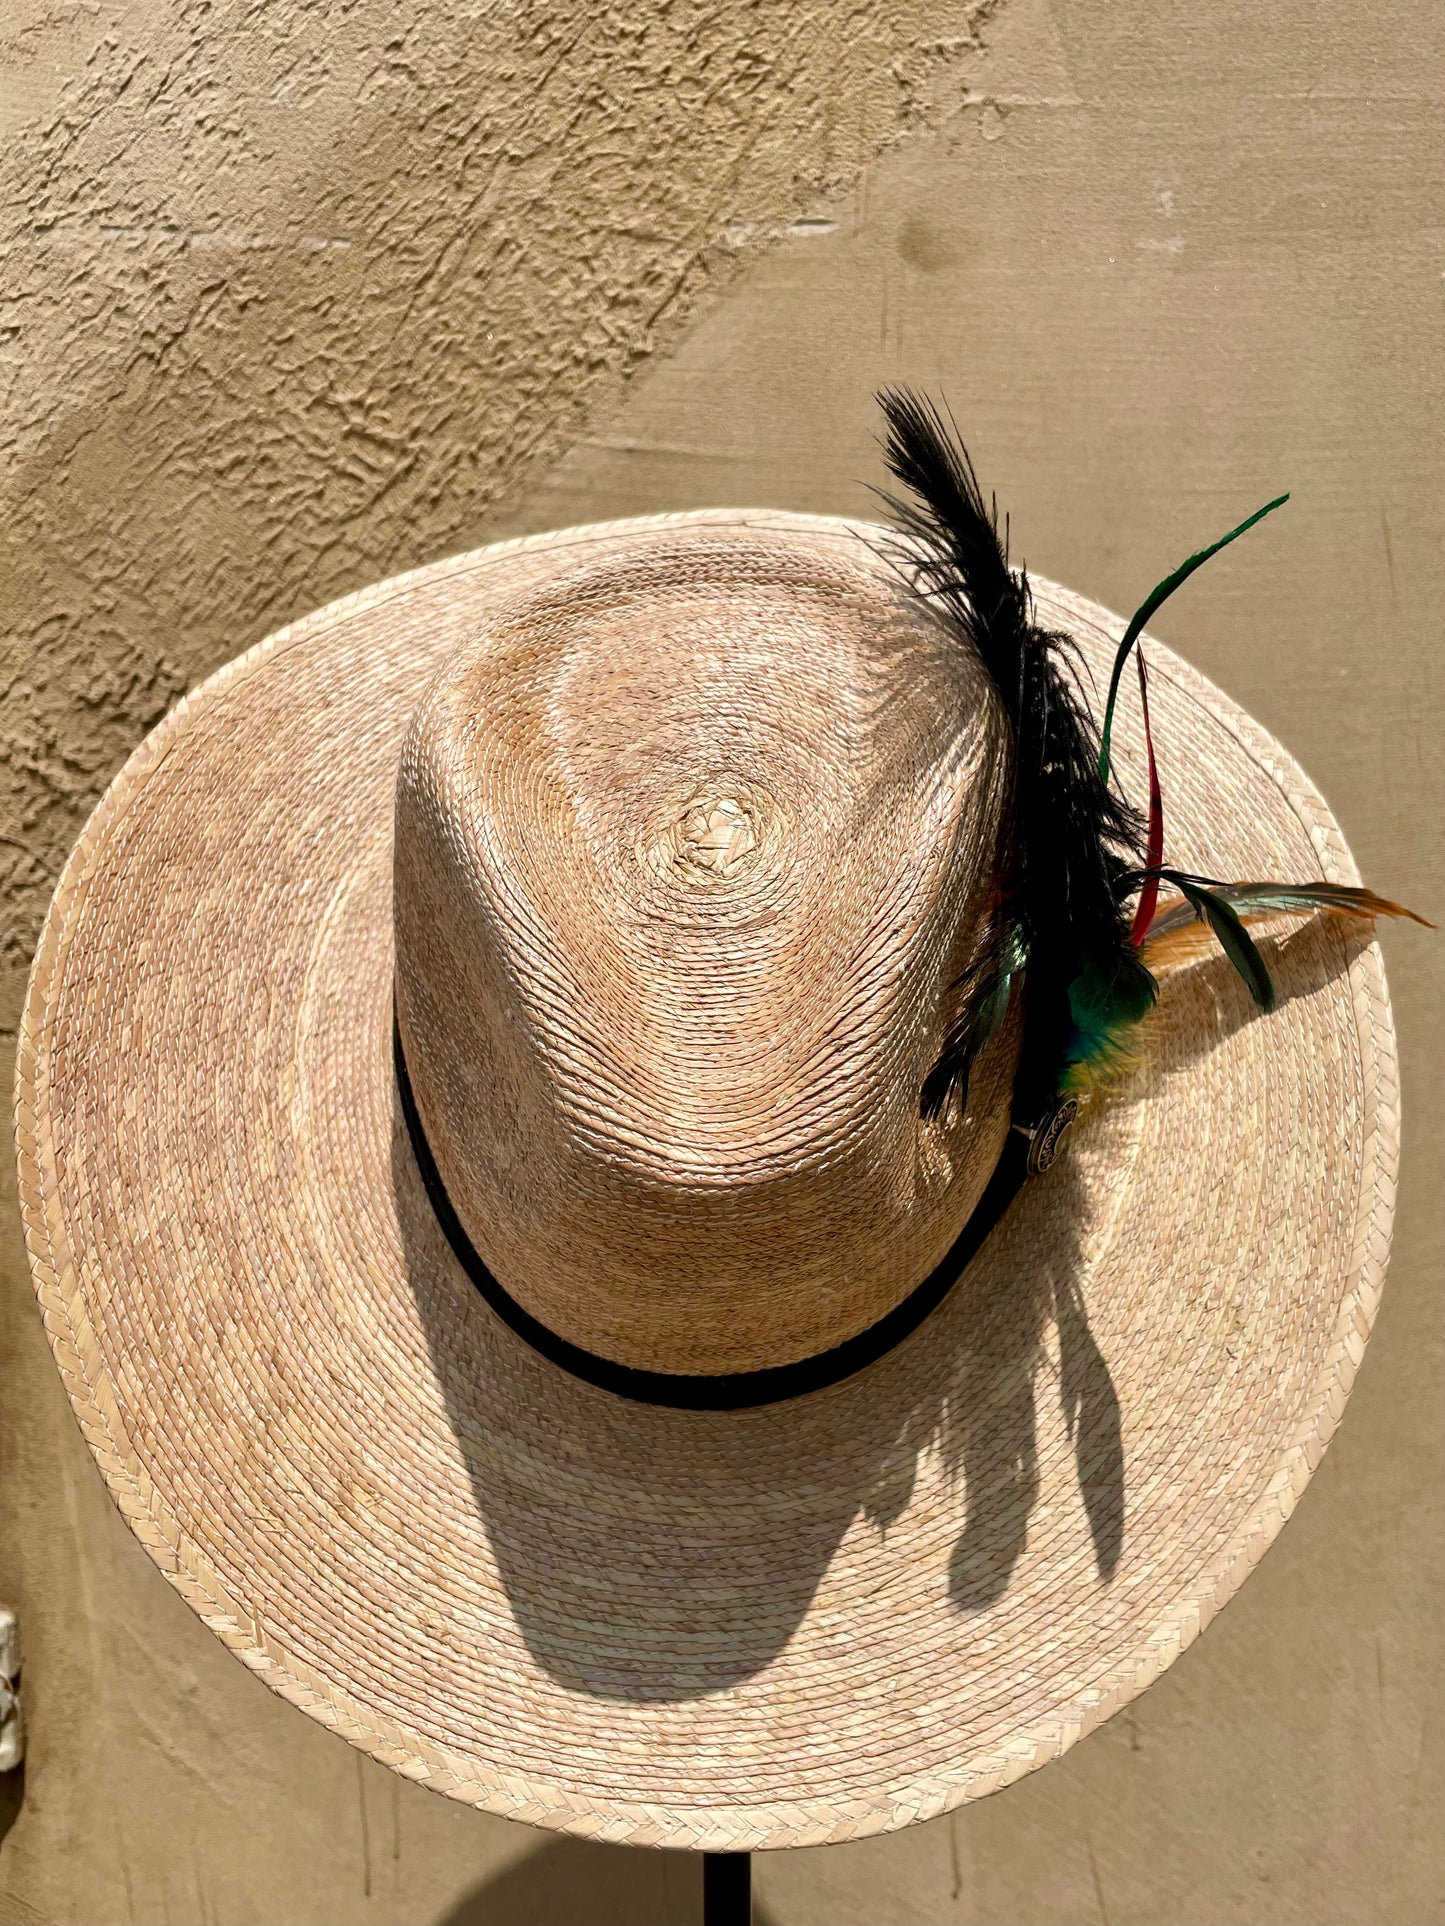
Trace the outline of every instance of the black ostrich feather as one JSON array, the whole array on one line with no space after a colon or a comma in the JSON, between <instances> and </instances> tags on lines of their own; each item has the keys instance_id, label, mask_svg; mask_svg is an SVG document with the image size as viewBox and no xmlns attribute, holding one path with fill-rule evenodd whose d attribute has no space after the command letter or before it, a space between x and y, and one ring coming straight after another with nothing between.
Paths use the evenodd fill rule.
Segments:
<instances>
[{"instance_id":1,"label":"black ostrich feather","mask_svg":"<svg viewBox=\"0 0 1445 1926\"><path fill-rule=\"evenodd\" d=\"M1023 968L1024 1036L1015 1092L1015 1117L1031 1126L1053 1105L1069 1062L1105 1038L1111 1025L1136 1019L1154 999L1155 983L1133 949L1124 903L1145 859L1144 821L1101 773L1099 736L1080 686L1081 663L1072 638L1038 625L1026 572L1009 565L1007 527L1001 534L995 503L985 501L971 461L955 427L931 401L902 388L879 395L887 426L884 460L908 496L883 496L902 539L894 555L908 579L981 660L1003 703L1012 734L1014 771L1003 844L1007 854L996 934L983 961L952 987L953 1014L921 1097L925 1111L938 1112L965 1086L972 1060L1001 1016L1011 981Z\"/></svg>"}]
</instances>

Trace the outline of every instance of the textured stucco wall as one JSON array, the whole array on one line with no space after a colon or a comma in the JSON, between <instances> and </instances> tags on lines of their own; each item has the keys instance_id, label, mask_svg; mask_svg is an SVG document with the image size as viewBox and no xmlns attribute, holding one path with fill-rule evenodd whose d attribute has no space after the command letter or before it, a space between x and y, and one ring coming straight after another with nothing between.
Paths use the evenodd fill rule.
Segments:
<instances>
[{"instance_id":1,"label":"textured stucco wall","mask_svg":"<svg viewBox=\"0 0 1445 1926\"><path fill-rule=\"evenodd\" d=\"M383 574L484 538L488 514L677 330L694 304L890 141L937 118L948 72L984 9L981 0L820 0L785 6L693 0L621 8L546 0L446 0L414 10L375 0L308 7L212 0L21 0L8 12L0 68L0 300L5 443L0 483L0 631L11 638L0 751L2 1020L14 1022L15 990L55 873L87 807L138 737L199 675L289 616Z\"/></svg>"},{"instance_id":2,"label":"textured stucco wall","mask_svg":"<svg viewBox=\"0 0 1445 1926\"><path fill-rule=\"evenodd\" d=\"M1031 564L1117 607L1130 607L1170 563L1283 486L1293 502L1169 604L1160 631L1274 728L1323 785L1370 880L1438 918L1444 906L1440 609L1445 606L1444 31L1434 0L1297 0L1201 9L1195 0L1006 0L978 30L934 7L430 8L395 47L392 9L335 3L312 9L52 6L13 26L0 89L13 250L2 273L12 492L1 858L11 862L11 956L23 960L52 872L90 795L178 688L288 615L392 570L496 533L720 500L856 511L876 470L870 391L899 375L945 387ZM1239 1598L1156 1687L1058 1763L949 1820L855 1846L771 1857L757 1869L764 1916L779 1922L1348 1923L1445 1921L1441 1644L1445 1189L1440 1182L1443 941L1392 929L1386 951L1403 1048L1406 1147L1394 1257L1382 1314L1341 1431L1292 1522ZM533 1835L404 1785L270 1696L188 1614L114 1516L66 1406L33 1310L9 1208L0 1307L0 1592L25 1611L33 1740L24 1808L0 1847L0 1920L626 1922L696 1918L696 1866ZM698 77L693 99L674 105L666 65Z\"/></svg>"}]
</instances>

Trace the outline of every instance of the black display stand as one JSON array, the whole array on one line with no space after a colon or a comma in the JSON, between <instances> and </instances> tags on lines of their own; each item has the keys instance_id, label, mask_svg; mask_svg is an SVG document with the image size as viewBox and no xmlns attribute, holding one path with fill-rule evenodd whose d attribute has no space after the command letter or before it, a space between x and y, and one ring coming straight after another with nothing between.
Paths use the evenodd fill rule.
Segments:
<instances>
[{"instance_id":1,"label":"black display stand","mask_svg":"<svg viewBox=\"0 0 1445 1926\"><path fill-rule=\"evenodd\" d=\"M751 1926L751 1858L748 1852L716 1853L708 1852L703 1854L703 1926Z\"/></svg>"}]
</instances>

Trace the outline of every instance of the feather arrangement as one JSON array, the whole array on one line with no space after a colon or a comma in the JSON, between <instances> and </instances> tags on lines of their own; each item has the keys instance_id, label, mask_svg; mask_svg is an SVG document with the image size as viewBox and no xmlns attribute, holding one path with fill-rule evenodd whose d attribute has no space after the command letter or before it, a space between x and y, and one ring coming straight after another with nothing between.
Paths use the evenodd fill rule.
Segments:
<instances>
[{"instance_id":1,"label":"feather arrangement","mask_svg":"<svg viewBox=\"0 0 1445 1926\"><path fill-rule=\"evenodd\" d=\"M1409 919L1430 929L1435 926L1416 912L1363 888L1325 883L1299 884L1243 882L1211 885L1208 892L1217 908L1222 903L1239 919L1285 914L1308 914L1321 911L1368 922L1380 917ZM1178 898L1162 907L1149 923L1140 955L1154 974L1184 966L1213 951L1215 936L1207 911L1202 914L1194 899L1182 889ZM1188 879L1197 885L1204 879Z\"/></svg>"},{"instance_id":2,"label":"feather arrangement","mask_svg":"<svg viewBox=\"0 0 1445 1926\"><path fill-rule=\"evenodd\" d=\"M1038 625L1026 572L1012 568L994 504L986 503L969 457L955 429L930 401L903 389L879 396L887 427L884 460L908 497L884 497L905 543L897 555L915 587L981 660L1004 706L1014 743L1014 771L1006 834L1010 854L993 949L955 990L958 1009L922 1101L936 1111L966 1085L968 1071L1021 968L1026 978L1027 1016L1014 1098L1020 1121L1033 1124L1057 1099L1063 1065L1108 1046L1112 1026L1137 1020L1155 999L1155 982L1129 941L1128 882L1145 860L1144 822L1101 773L1100 741L1081 686L1078 650L1070 637Z\"/></svg>"},{"instance_id":3,"label":"feather arrangement","mask_svg":"<svg viewBox=\"0 0 1445 1926\"><path fill-rule=\"evenodd\" d=\"M1166 866L1163 799L1155 756L1141 635L1147 620L1194 570L1289 499L1281 495L1174 570L1152 591L1128 625L1114 661L1102 728L1097 730L1081 684L1081 660L1072 638L1039 625L1025 570L1012 568L994 501L986 501L956 427L931 401L902 388L878 396L886 424L884 461L906 496L882 495L901 539L891 555L911 585L982 662L1004 706L1013 740L1013 777L1003 834L1006 857L999 900L982 957L951 987L941 1049L920 1095L924 1114L938 1114L965 1095L972 1062L1001 1022L1016 986L1023 986L1024 1030L1014 1096L1014 1118L1047 1153L1029 1166L1044 1169L1075 1110L1125 1075L1138 1059L1138 1028L1157 997L1156 973L1198 954L1201 939L1221 946L1262 1009L1272 1008L1276 994L1267 966L1244 925L1246 917L1322 911L1360 918L1415 914L1368 891L1325 883L1225 883ZM1147 816L1139 813L1111 782L1111 737L1122 677L1131 652L1136 656L1150 786ZM1156 906L1161 882L1179 892L1162 910Z\"/></svg>"}]
</instances>

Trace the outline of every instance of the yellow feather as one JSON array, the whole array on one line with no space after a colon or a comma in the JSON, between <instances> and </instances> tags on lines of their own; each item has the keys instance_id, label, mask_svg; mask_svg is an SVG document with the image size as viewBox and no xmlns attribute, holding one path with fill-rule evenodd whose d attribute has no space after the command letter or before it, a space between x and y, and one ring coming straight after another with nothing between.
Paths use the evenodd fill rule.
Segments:
<instances>
[{"instance_id":1,"label":"yellow feather","mask_svg":"<svg viewBox=\"0 0 1445 1926\"><path fill-rule=\"evenodd\" d=\"M1111 1037L1107 1046L1087 1059L1070 1064L1061 1087L1061 1094L1076 1097L1087 1104L1115 1088L1141 1066L1145 1059L1145 1052L1139 1047L1141 1023L1135 1023Z\"/></svg>"}]
</instances>

